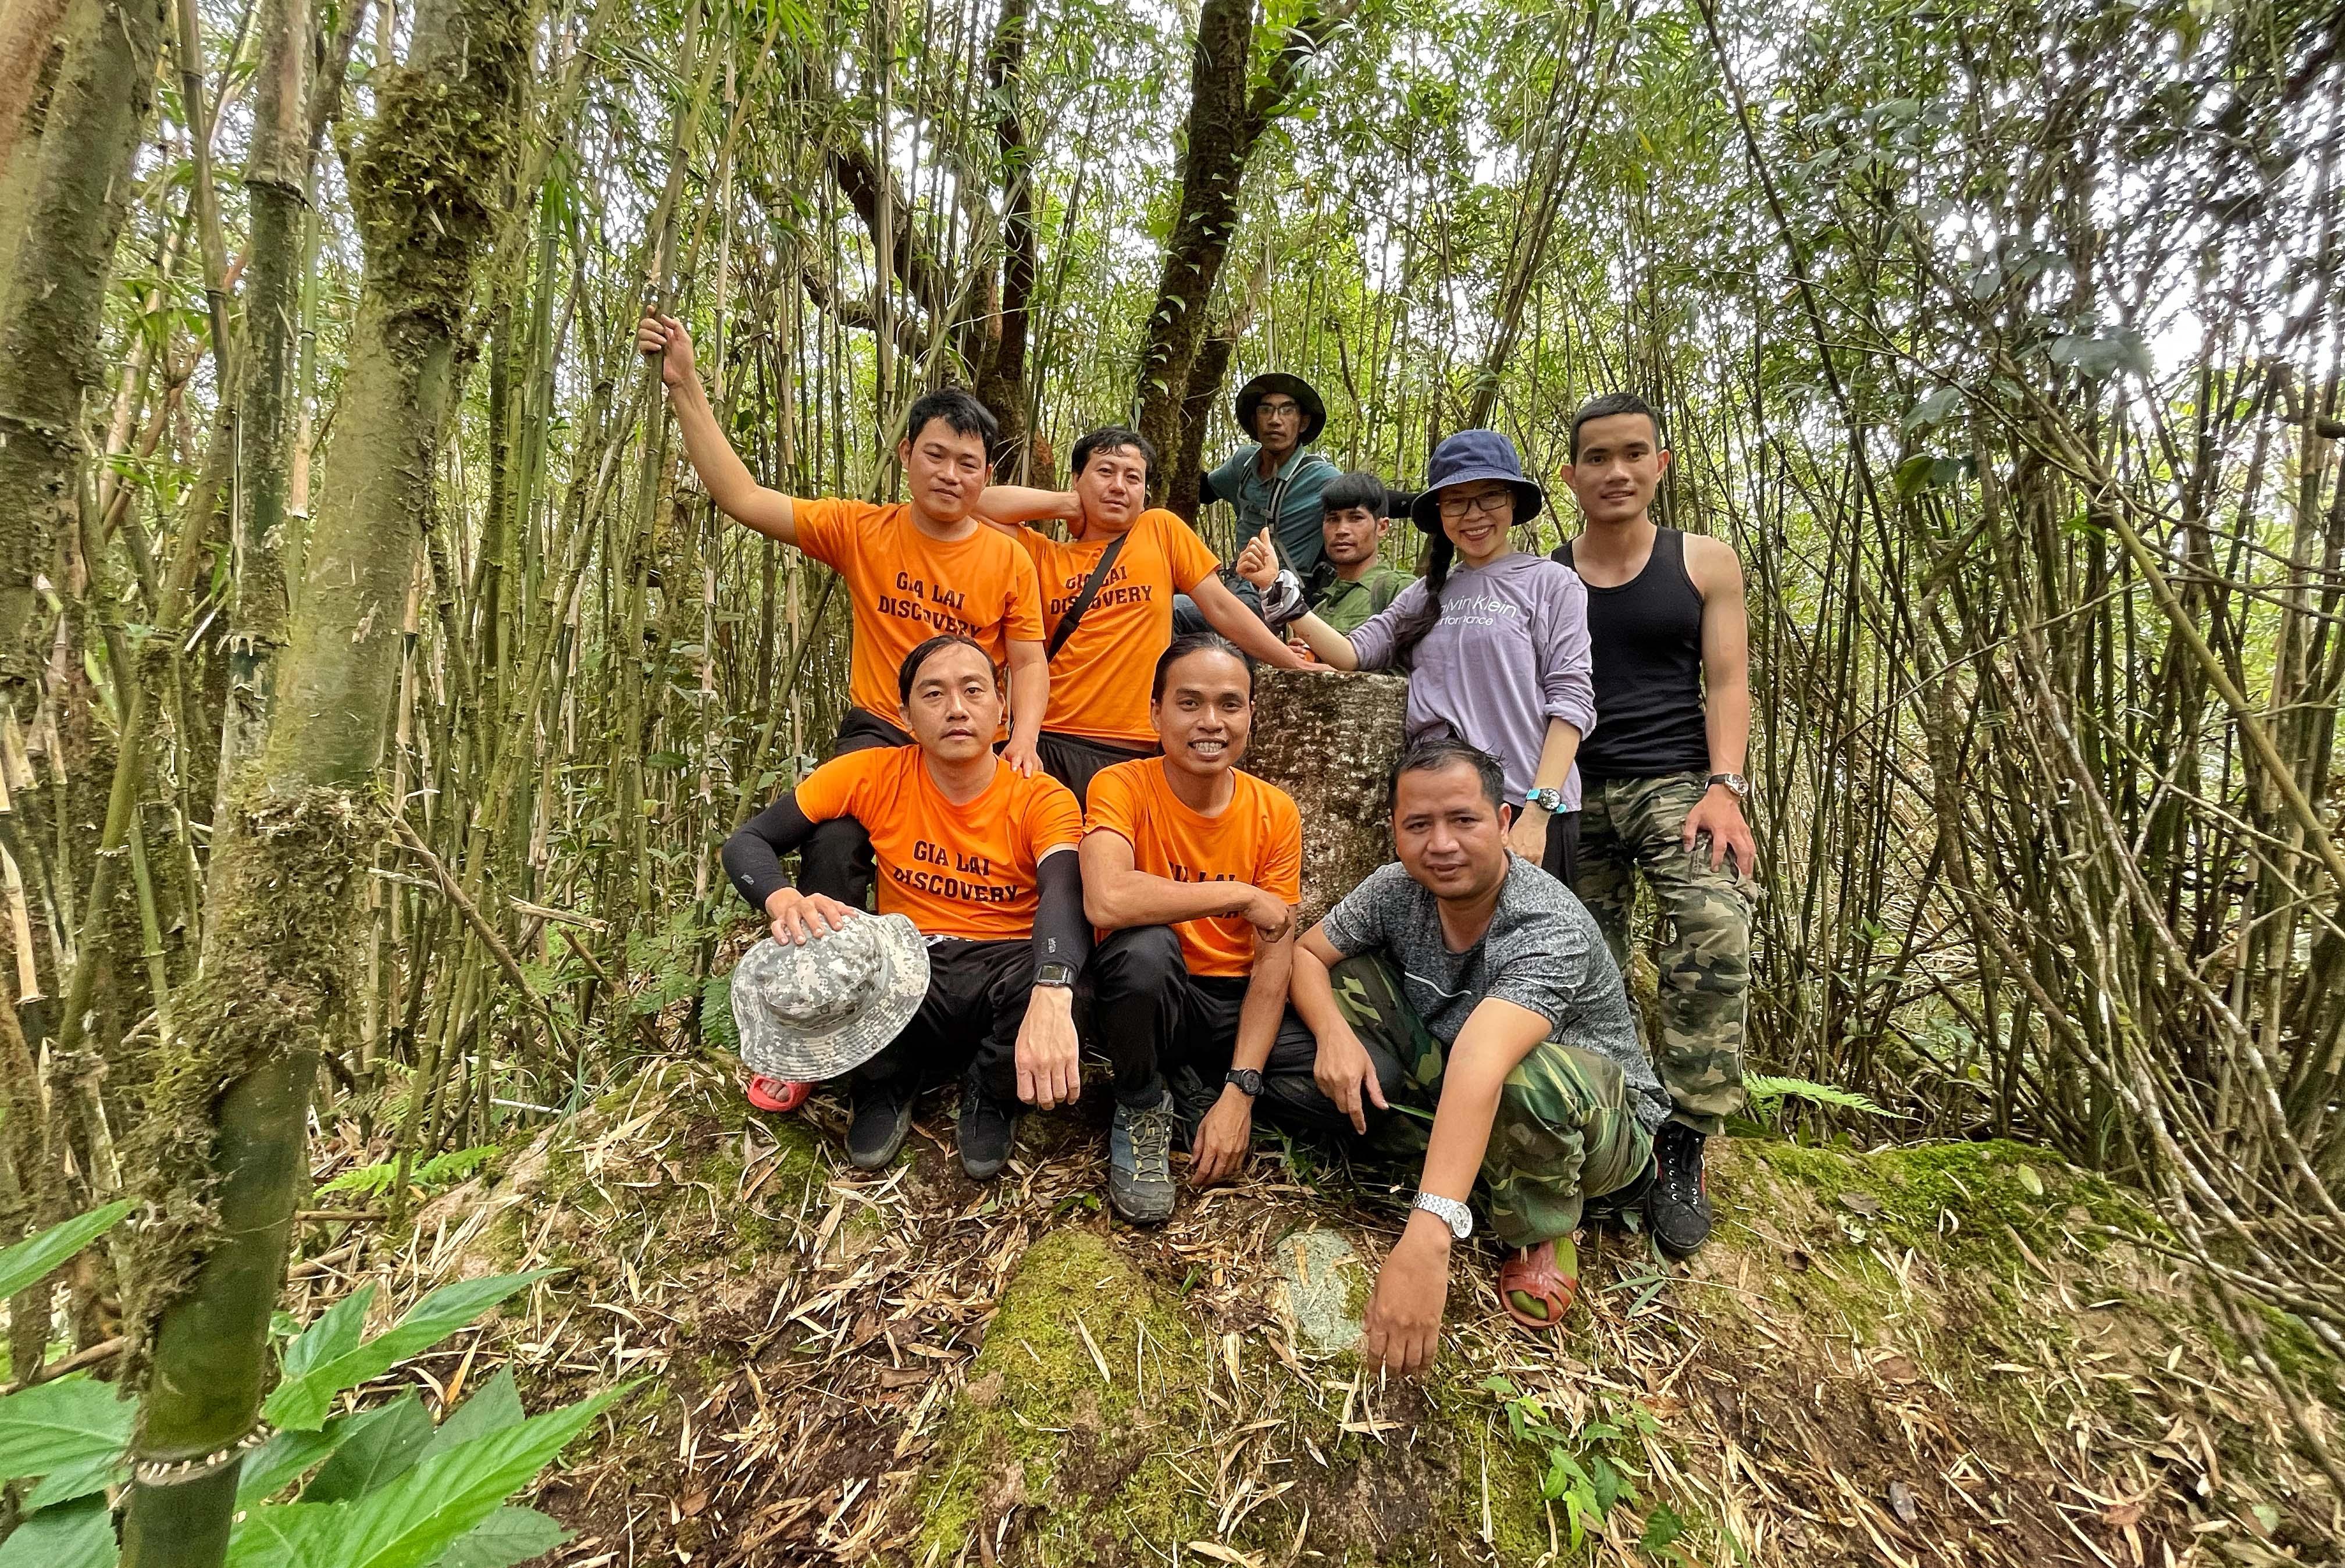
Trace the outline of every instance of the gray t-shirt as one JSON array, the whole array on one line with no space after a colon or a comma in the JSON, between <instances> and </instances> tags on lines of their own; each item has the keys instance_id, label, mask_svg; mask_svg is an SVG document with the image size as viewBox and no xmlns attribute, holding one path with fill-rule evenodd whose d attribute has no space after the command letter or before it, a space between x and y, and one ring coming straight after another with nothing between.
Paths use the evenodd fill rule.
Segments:
<instances>
[{"instance_id":1,"label":"gray t-shirt","mask_svg":"<svg viewBox=\"0 0 2345 1568\"><path fill-rule=\"evenodd\" d=\"M1436 898L1396 862L1378 869L1329 911L1323 925L1328 940L1343 957L1378 950L1402 972L1407 998L1432 1036L1452 1045L1476 1006L1485 998L1495 997L1542 1015L1553 1027L1550 1038L1611 1059L1622 1068L1638 1117L1651 1131L1668 1117L1670 1105L1637 1032L1629 999L1594 917L1568 890L1531 862L1509 851L1508 874L1489 926L1479 942L1461 953L1447 949Z\"/></svg>"}]
</instances>

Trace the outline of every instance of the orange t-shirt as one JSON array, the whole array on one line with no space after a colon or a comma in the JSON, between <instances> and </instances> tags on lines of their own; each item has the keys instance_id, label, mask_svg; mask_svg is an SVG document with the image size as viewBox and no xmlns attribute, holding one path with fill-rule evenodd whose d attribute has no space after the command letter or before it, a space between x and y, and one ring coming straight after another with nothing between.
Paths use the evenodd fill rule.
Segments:
<instances>
[{"instance_id":1,"label":"orange t-shirt","mask_svg":"<svg viewBox=\"0 0 2345 1568\"><path fill-rule=\"evenodd\" d=\"M1122 550L1070 639L1051 664L1050 697L1043 726L1054 732L1127 745L1151 746L1155 738L1148 718L1149 695L1155 662L1172 640L1172 594L1186 591L1216 570L1218 560L1187 524L1170 511L1152 508L1134 520ZM1019 535L1039 574L1044 619L1052 633L1108 548L1108 538L1077 543L1062 542L1029 528Z\"/></svg>"},{"instance_id":2,"label":"orange t-shirt","mask_svg":"<svg viewBox=\"0 0 2345 1568\"><path fill-rule=\"evenodd\" d=\"M983 793L968 804L955 805L939 791L917 745L852 751L822 765L797 784L794 799L811 822L851 816L869 832L878 865L878 911L907 915L923 934L983 941L1029 938L1039 909L1037 865L1052 848L1078 843L1081 814L1070 789L1044 774L1023 778L997 758L995 777Z\"/></svg>"},{"instance_id":3,"label":"orange t-shirt","mask_svg":"<svg viewBox=\"0 0 2345 1568\"><path fill-rule=\"evenodd\" d=\"M1164 759L1152 758L1115 765L1094 775L1089 790L1086 831L1112 831L1132 844L1136 871L1177 881L1238 881L1259 886L1292 905L1300 901L1301 828L1297 808L1287 793L1243 770L1233 771L1235 787L1230 803L1216 816L1203 816L1180 801L1166 781ZM1225 916L1181 922L1175 926L1191 974L1243 977L1254 969L1254 928L1242 917Z\"/></svg>"},{"instance_id":4,"label":"orange t-shirt","mask_svg":"<svg viewBox=\"0 0 2345 1568\"><path fill-rule=\"evenodd\" d=\"M998 668L1008 664L1008 642L1043 640L1033 563L991 526L980 526L970 537L949 543L936 540L918 528L906 504L881 505L847 497L794 502L797 543L807 555L838 570L848 589L853 622L850 701L892 722L898 710L898 672L906 655L933 636L949 633L968 636L984 648Z\"/></svg>"}]
</instances>

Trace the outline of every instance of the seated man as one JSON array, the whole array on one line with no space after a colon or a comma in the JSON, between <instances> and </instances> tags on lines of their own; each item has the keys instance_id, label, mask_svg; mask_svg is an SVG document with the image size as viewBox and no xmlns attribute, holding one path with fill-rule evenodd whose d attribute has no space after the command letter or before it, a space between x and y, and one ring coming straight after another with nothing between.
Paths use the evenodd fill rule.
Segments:
<instances>
[{"instance_id":1,"label":"seated man","mask_svg":"<svg viewBox=\"0 0 2345 1568\"><path fill-rule=\"evenodd\" d=\"M1238 769L1251 731L1253 672L1235 647L1211 632L1178 637L1156 662L1149 710L1163 755L1105 769L1094 778L1081 857L1087 913L1104 932L1081 990L1084 1034L1112 1063L1118 1102L1111 1144L1110 1203L1132 1223L1161 1223L1175 1207L1168 1153L1174 1115L1193 1122L1192 1184L1202 1187L1236 1174L1249 1147L1253 1104L1284 1013L1293 952L1294 905L1300 895L1301 824L1294 802L1280 789Z\"/></svg>"},{"instance_id":2,"label":"seated man","mask_svg":"<svg viewBox=\"0 0 2345 1568\"><path fill-rule=\"evenodd\" d=\"M930 978L924 1003L900 1035L852 1074L848 1156L858 1168L876 1169L891 1162L909 1129L913 1102L923 1084L965 1064L958 1131L960 1162L972 1179L990 1179L1008 1161L1020 1104L1049 1107L1078 1098L1081 1057L1072 1019L1072 990L1091 946L1078 871L1080 813L1071 794L1047 775L1023 776L992 750L1003 708L996 668L986 650L963 636L939 636L912 649L898 670L899 719L915 745L847 752L818 768L728 840L722 859L735 888L771 921L776 942L792 942L835 930L861 912L827 895L791 888L779 857L806 844L818 823L851 817L869 832L877 858L878 912L906 915L929 943Z\"/></svg>"},{"instance_id":3,"label":"seated man","mask_svg":"<svg viewBox=\"0 0 2345 1568\"><path fill-rule=\"evenodd\" d=\"M1414 1212L1381 1270L1365 1319L1361 1351L1369 1362L1408 1375L1430 1365L1437 1345L1453 1243L1471 1234L1470 1197L1478 1170L1492 1229L1512 1253L1500 1272L1500 1297L1510 1317L1533 1330L1558 1327L1578 1288L1571 1242L1589 1197L1632 1201L1651 1179L1651 1135L1670 1109L1634 1028L1629 1002L1594 920L1560 883L1508 849L1508 809L1497 760L1452 737L1412 745L1393 775L1391 823L1399 862L1376 871L1297 942L1291 999L1301 1023L1283 1029L1271 1067L1312 1055L1318 1093L1285 1099L1285 1111L1424 1154ZM1432 1110L1430 1132L1394 1113L1401 1105Z\"/></svg>"},{"instance_id":4,"label":"seated man","mask_svg":"<svg viewBox=\"0 0 2345 1568\"><path fill-rule=\"evenodd\" d=\"M1072 448L1073 488L1064 493L992 484L980 497L974 512L1019 540L1039 572L1051 670L1050 693L1039 748L1041 764L1083 800L1098 770L1153 752L1148 673L1172 636L1174 595L1189 594L1211 626L1257 657L1291 669L1309 661L1290 649L1218 578L1216 558L1189 525L1170 511L1145 508L1145 493L1156 454L1136 431L1110 425L1085 434ZM1062 517L1072 520L1071 538L1064 542L1018 524Z\"/></svg>"},{"instance_id":5,"label":"seated man","mask_svg":"<svg viewBox=\"0 0 2345 1568\"><path fill-rule=\"evenodd\" d=\"M1273 591L1283 574L1273 537L1266 528L1247 544L1235 563L1238 574L1264 594L1264 618L1280 626L1309 609L1328 626L1346 636L1385 609L1414 579L1408 575L1381 564L1380 555L1396 496L1375 473L1355 470L1331 480L1321 493L1323 558L1318 567L1290 592Z\"/></svg>"}]
</instances>

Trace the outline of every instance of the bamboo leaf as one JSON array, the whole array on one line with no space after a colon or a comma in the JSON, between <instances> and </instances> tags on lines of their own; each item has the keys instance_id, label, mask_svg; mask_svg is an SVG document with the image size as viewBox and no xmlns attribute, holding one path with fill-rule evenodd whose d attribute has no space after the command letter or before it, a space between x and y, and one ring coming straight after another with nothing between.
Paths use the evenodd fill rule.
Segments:
<instances>
[{"instance_id":1,"label":"bamboo leaf","mask_svg":"<svg viewBox=\"0 0 2345 1568\"><path fill-rule=\"evenodd\" d=\"M25 1519L0 1545L0 1568L113 1568L119 1557L109 1509L104 1497L89 1497L66 1506L47 1508Z\"/></svg>"},{"instance_id":2,"label":"bamboo leaf","mask_svg":"<svg viewBox=\"0 0 2345 1568\"><path fill-rule=\"evenodd\" d=\"M230 1541L228 1568L421 1568L433 1563L498 1511L506 1497L530 1480L607 1406L634 1390L633 1382L579 1403L528 1420L517 1426L474 1439L416 1465L406 1476L354 1503L266 1505L251 1511Z\"/></svg>"},{"instance_id":3,"label":"bamboo leaf","mask_svg":"<svg viewBox=\"0 0 2345 1568\"><path fill-rule=\"evenodd\" d=\"M543 1270L460 1282L440 1288L424 1297L389 1331L349 1351L307 1365L299 1376L289 1376L269 1397L263 1408L264 1417L281 1429L313 1430L322 1423L338 1392L364 1382L432 1345L549 1272Z\"/></svg>"},{"instance_id":4,"label":"bamboo leaf","mask_svg":"<svg viewBox=\"0 0 2345 1568\"><path fill-rule=\"evenodd\" d=\"M0 1252L0 1298L12 1297L25 1290L112 1227L129 1213L134 1204L124 1199L69 1219Z\"/></svg>"},{"instance_id":5,"label":"bamboo leaf","mask_svg":"<svg viewBox=\"0 0 2345 1568\"><path fill-rule=\"evenodd\" d=\"M136 1412L135 1404L116 1399L113 1386L76 1376L36 1386L0 1400L0 1481L39 1476L98 1457L119 1455L128 1441Z\"/></svg>"}]
</instances>

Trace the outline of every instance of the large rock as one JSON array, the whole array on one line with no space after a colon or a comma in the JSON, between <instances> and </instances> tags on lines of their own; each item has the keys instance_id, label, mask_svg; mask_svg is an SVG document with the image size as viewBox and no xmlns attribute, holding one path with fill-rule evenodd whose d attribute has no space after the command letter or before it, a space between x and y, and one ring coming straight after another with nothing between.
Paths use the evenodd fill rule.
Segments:
<instances>
[{"instance_id":1,"label":"large rock","mask_svg":"<svg viewBox=\"0 0 2345 1568\"><path fill-rule=\"evenodd\" d=\"M1254 727L1244 767L1293 795L1301 811L1304 840L1302 921L1305 930L1372 871L1392 858L1386 799L1386 780L1403 746L1406 679L1393 675L1337 675L1264 669L1256 674Z\"/></svg>"}]
</instances>

